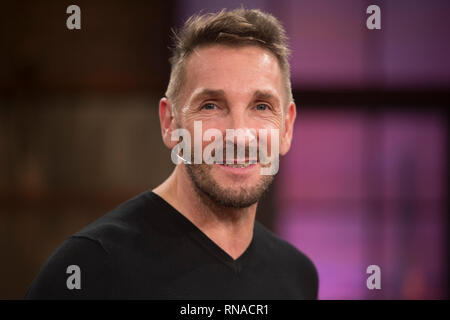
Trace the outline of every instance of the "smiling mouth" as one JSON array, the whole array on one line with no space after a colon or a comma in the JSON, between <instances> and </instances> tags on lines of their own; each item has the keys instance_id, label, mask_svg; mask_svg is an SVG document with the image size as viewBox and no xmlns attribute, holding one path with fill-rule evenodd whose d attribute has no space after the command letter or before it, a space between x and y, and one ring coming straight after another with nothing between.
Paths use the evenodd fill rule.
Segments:
<instances>
[{"instance_id":1,"label":"smiling mouth","mask_svg":"<svg viewBox=\"0 0 450 320\"><path fill-rule=\"evenodd\" d=\"M222 168L230 172L235 173L240 173L238 174L246 173L253 168L258 164L258 160L251 160L245 159L245 161L239 160L244 163L238 163L237 159L235 159L232 163L215 163L218 165Z\"/></svg>"}]
</instances>

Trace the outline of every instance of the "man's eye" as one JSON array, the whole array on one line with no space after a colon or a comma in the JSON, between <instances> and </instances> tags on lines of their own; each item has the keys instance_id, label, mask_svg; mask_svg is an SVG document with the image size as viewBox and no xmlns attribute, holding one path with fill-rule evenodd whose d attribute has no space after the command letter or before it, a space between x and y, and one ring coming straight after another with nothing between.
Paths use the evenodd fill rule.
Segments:
<instances>
[{"instance_id":1,"label":"man's eye","mask_svg":"<svg viewBox=\"0 0 450 320\"><path fill-rule=\"evenodd\" d=\"M202 109L209 110L213 110L217 108L217 106L216 105L211 103L206 103L208 104L203 105Z\"/></svg>"},{"instance_id":2,"label":"man's eye","mask_svg":"<svg viewBox=\"0 0 450 320\"><path fill-rule=\"evenodd\" d=\"M264 111L265 110L269 109L268 105L264 104L259 104L256 106L256 110Z\"/></svg>"}]
</instances>

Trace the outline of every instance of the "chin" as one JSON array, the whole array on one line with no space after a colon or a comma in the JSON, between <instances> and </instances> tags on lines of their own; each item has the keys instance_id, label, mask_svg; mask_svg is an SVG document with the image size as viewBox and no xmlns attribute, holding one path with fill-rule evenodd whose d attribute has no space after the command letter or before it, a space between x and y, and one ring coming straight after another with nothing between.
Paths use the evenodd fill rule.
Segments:
<instances>
[{"instance_id":1,"label":"chin","mask_svg":"<svg viewBox=\"0 0 450 320\"><path fill-rule=\"evenodd\" d=\"M273 176L265 176L260 174L260 168L259 164L240 168L227 166L216 164L210 165L202 164L200 165L192 165L186 166L187 171L198 193L202 196L206 196L216 204L227 207L240 208L248 207L256 203L268 187L273 180Z\"/></svg>"}]
</instances>

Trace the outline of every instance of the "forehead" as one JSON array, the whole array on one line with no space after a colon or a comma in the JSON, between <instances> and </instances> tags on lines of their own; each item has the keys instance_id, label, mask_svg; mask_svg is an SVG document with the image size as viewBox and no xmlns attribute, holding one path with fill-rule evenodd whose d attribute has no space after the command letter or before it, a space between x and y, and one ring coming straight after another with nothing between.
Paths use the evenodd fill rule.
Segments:
<instances>
[{"instance_id":1,"label":"forehead","mask_svg":"<svg viewBox=\"0 0 450 320\"><path fill-rule=\"evenodd\" d=\"M281 72L277 58L270 51L253 45L237 47L233 47L222 45L214 45L212 46L202 47L198 48L191 53L186 62L185 67L186 76L185 93L188 97L195 91L202 88L206 88L218 90L222 90L227 94L237 93L241 95L252 94L256 91L270 91L281 97L282 89Z\"/></svg>"}]
</instances>

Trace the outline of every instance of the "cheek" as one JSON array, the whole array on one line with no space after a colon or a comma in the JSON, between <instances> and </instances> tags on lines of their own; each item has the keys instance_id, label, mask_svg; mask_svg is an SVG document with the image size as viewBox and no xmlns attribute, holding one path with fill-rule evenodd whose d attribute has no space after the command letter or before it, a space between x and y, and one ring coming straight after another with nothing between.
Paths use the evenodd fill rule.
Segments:
<instances>
[{"instance_id":1,"label":"cheek","mask_svg":"<svg viewBox=\"0 0 450 320\"><path fill-rule=\"evenodd\" d=\"M272 119L269 121L265 121L257 128L260 129L265 129L267 132L268 137L268 141L271 141L271 130L275 130L279 132L278 133L279 138L281 138L282 132L283 127L281 119Z\"/></svg>"},{"instance_id":2,"label":"cheek","mask_svg":"<svg viewBox=\"0 0 450 320\"><path fill-rule=\"evenodd\" d=\"M271 129L277 129L281 130L283 126L283 117L281 113L276 114L270 113L271 114L259 115L259 117L255 117L255 119L253 122L257 127Z\"/></svg>"},{"instance_id":3,"label":"cheek","mask_svg":"<svg viewBox=\"0 0 450 320\"><path fill-rule=\"evenodd\" d=\"M221 128L221 123L215 120L195 119L196 120L188 123L184 122L183 128L187 129L191 136L191 142L192 150L196 150L201 146L201 152L203 152L204 148L215 141L217 138L223 141L223 137L225 137L225 128ZM196 149L195 144L197 144L197 149Z\"/></svg>"},{"instance_id":4,"label":"cheek","mask_svg":"<svg viewBox=\"0 0 450 320\"><path fill-rule=\"evenodd\" d=\"M225 130L223 130L214 123L202 121L202 131L201 135L202 143L202 150L204 150L206 146L207 146L217 140L221 140L222 142L222 147L224 146L224 142L223 142L225 135Z\"/></svg>"},{"instance_id":5,"label":"cheek","mask_svg":"<svg viewBox=\"0 0 450 320\"><path fill-rule=\"evenodd\" d=\"M265 148L265 152L270 156L272 156L272 151L278 155L283 149L283 122L281 117L277 118L273 117L268 121L264 121L260 127L260 129L265 129L266 133L266 144L264 144L264 135L259 134L259 138L260 142L259 147L261 148ZM271 131L274 130L274 132Z\"/></svg>"}]
</instances>

